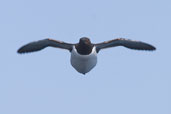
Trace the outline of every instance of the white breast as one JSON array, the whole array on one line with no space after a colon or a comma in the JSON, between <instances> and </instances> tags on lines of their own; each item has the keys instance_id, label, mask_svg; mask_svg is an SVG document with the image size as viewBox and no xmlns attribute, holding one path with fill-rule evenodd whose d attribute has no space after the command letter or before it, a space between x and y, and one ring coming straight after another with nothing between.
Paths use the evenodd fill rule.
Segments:
<instances>
[{"instance_id":1,"label":"white breast","mask_svg":"<svg viewBox=\"0 0 171 114\"><path fill-rule=\"evenodd\" d=\"M93 68L94 68L97 62L97 58L96 47L93 47L92 52L88 55L80 55L77 51L74 45L72 52L71 53L71 58L70 62L71 60L71 65L79 72L83 74L87 73L88 72Z\"/></svg>"}]
</instances>

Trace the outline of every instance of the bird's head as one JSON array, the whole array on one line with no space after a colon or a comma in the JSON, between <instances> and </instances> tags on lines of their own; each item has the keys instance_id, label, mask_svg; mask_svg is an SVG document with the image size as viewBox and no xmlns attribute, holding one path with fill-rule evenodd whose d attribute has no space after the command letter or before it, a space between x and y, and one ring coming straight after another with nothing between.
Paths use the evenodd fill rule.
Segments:
<instances>
[{"instance_id":1,"label":"bird's head","mask_svg":"<svg viewBox=\"0 0 171 114\"><path fill-rule=\"evenodd\" d=\"M80 38L79 44L86 45L92 44L91 43L90 39L86 37L81 37L83 38Z\"/></svg>"}]
</instances>

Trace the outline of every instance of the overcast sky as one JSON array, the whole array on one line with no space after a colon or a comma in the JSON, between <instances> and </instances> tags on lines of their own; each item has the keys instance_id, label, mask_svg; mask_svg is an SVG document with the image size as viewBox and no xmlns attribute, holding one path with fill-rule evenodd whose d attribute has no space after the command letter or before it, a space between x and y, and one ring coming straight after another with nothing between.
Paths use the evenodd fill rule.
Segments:
<instances>
[{"instance_id":1,"label":"overcast sky","mask_svg":"<svg viewBox=\"0 0 171 114\"><path fill-rule=\"evenodd\" d=\"M0 64L0 114L171 114L171 51L171 2L167 0L91 0L6 0L0 0L0 39L1 43L0 48L1 55ZM152 52L131 50L123 47L112 48L101 51L98 55L98 62L96 67L84 76L76 71L70 64L70 54L68 51L55 48L47 48L39 52L21 55L16 53L17 49L21 46L32 41L36 41L46 38L51 38L71 43L77 43L79 38L84 36L89 37L93 43L97 43L120 37L147 42L155 46L157 50Z\"/></svg>"}]
</instances>

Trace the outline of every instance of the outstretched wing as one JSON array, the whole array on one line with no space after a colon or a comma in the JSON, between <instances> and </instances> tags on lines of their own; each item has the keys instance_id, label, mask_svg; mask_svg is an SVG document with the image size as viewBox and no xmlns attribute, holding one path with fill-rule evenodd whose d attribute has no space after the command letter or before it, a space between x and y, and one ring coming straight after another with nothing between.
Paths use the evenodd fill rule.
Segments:
<instances>
[{"instance_id":1,"label":"outstretched wing","mask_svg":"<svg viewBox=\"0 0 171 114\"><path fill-rule=\"evenodd\" d=\"M17 52L20 53L25 53L38 51L50 46L50 47L54 47L59 48L66 49L70 51L72 50L72 48L73 44L66 43L64 42L51 39L43 39L45 40L41 40L29 43L25 45L20 48L19 48Z\"/></svg>"},{"instance_id":2,"label":"outstretched wing","mask_svg":"<svg viewBox=\"0 0 171 114\"><path fill-rule=\"evenodd\" d=\"M107 48L118 46L123 46L131 49L142 50L153 50L157 49L153 46L149 44L139 41L135 41L127 39L121 38L117 39L111 40L110 41L106 41L101 43L95 44L97 52L98 52L102 49Z\"/></svg>"}]
</instances>

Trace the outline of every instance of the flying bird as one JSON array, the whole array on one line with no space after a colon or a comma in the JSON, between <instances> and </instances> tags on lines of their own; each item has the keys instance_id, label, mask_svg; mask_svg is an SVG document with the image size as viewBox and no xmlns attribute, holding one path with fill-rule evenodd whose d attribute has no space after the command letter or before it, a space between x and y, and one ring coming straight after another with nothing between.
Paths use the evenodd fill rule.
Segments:
<instances>
[{"instance_id":1,"label":"flying bird","mask_svg":"<svg viewBox=\"0 0 171 114\"><path fill-rule=\"evenodd\" d=\"M79 43L72 44L61 41L56 40L47 38L48 39L45 39L29 43L19 48L17 52L21 54L22 53L27 53L32 52L39 51L47 47L52 47L64 49L68 50L71 54L71 58L70 61L72 66L80 73L85 74L92 70L96 65L97 61L97 55L102 49L114 47L119 46L123 46L130 49L141 50L147 50L152 51L157 49L153 46L147 43L139 41L135 41L127 39L121 38L119 38L107 41L100 43L91 43L90 39L86 37L82 37L81 39L80 37Z\"/></svg>"}]
</instances>

